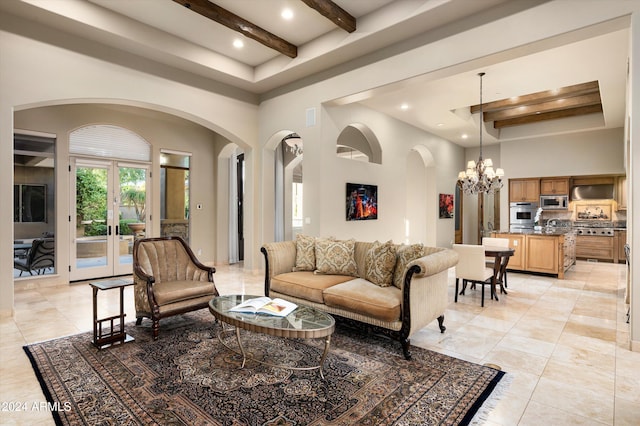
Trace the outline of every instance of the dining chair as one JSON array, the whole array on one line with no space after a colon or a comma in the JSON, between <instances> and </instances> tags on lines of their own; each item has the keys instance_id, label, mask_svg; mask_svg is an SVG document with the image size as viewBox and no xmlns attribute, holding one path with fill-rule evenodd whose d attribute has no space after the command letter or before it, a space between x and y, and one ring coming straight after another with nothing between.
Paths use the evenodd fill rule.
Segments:
<instances>
[{"instance_id":1,"label":"dining chair","mask_svg":"<svg viewBox=\"0 0 640 426\"><path fill-rule=\"evenodd\" d=\"M486 246L509 247L509 239L505 238L483 237L482 241L482 245ZM495 258L493 257L486 257L486 266L490 268L494 268ZM506 267L502 278L505 289L508 287L507 280L507 274Z\"/></svg>"},{"instance_id":2,"label":"dining chair","mask_svg":"<svg viewBox=\"0 0 640 426\"><path fill-rule=\"evenodd\" d=\"M484 289L485 285L492 286L493 270L486 267L485 260L485 248L481 245L454 244L453 248L458 254L459 260L455 268L456 277L455 300L457 304L458 295L464 295L466 289L467 283L478 284L482 285L482 293L481 306L484 306L485 293ZM459 281L461 278L463 282L463 287L459 293ZM490 295L493 299L493 288Z\"/></svg>"}]
</instances>

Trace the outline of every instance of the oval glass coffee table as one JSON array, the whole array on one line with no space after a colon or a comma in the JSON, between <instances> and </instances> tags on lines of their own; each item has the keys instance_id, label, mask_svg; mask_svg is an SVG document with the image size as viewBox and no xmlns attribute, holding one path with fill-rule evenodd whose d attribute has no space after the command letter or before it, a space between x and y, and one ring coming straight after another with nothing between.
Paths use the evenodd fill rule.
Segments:
<instances>
[{"instance_id":1,"label":"oval glass coffee table","mask_svg":"<svg viewBox=\"0 0 640 426\"><path fill-rule=\"evenodd\" d=\"M246 301L261 296L249 295L224 295L212 299L209 304L209 309L213 316L222 322L234 327L239 351L243 358L241 369L245 364L247 359L251 359L269 366L297 370L319 370L320 376L324 379L322 368L330 346L331 336L335 329L335 320L331 315L311 307L299 304L296 309L285 317L265 314L230 312L230 309ZM240 333L241 329L277 337L292 338L324 338L324 350L317 366L301 367L295 367L275 364L249 357L242 344ZM233 330L223 328L218 334L219 340L224 346L233 351L238 352L226 344L223 340L221 333L225 333Z\"/></svg>"}]
</instances>

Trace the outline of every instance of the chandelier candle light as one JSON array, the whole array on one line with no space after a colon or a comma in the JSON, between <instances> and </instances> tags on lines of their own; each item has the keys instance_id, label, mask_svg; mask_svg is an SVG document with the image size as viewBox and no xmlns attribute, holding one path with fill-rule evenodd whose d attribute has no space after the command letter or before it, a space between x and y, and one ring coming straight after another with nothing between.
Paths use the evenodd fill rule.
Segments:
<instances>
[{"instance_id":1,"label":"chandelier candle light","mask_svg":"<svg viewBox=\"0 0 640 426\"><path fill-rule=\"evenodd\" d=\"M499 168L494 171L493 167L493 163L491 159L483 159L482 152L483 125L482 82L482 77L486 74L483 72L477 74L480 78L480 139L479 158L477 163L472 160L468 162L466 171L460 171L458 175L458 185L466 195L473 195L483 193L493 193L503 187L502 179L504 175L504 170Z\"/></svg>"}]
</instances>

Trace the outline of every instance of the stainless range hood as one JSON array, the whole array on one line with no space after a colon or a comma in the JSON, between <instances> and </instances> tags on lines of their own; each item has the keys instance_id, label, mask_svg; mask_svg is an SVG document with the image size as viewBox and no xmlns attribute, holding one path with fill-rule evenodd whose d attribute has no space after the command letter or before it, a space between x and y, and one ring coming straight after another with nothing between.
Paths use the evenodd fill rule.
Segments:
<instances>
[{"instance_id":1,"label":"stainless range hood","mask_svg":"<svg viewBox=\"0 0 640 426\"><path fill-rule=\"evenodd\" d=\"M571 200L595 200L614 199L614 184L595 184L593 185L577 185L572 188L571 193Z\"/></svg>"}]
</instances>

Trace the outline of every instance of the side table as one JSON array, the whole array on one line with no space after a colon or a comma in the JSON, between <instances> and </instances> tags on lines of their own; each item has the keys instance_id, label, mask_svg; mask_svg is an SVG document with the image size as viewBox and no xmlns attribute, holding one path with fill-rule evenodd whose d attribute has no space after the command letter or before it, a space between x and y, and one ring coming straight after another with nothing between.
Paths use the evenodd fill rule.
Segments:
<instances>
[{"instance_id":1,"label":"side table","mask_svg":"<svg viewBox=\"0 0 640 426\"><path fill-rule=\"evenodd\" d=\"M134 338L125 333L124 326L124 288L134 284L133 279L126 279L118 279L94 282L89 283L92 288L93 292L93 344L100 349L116 344L129 342L134 340ZM120 289L120 314L100 319L98 319L97 306L97 298L98 290L108 290L111 289ZM109 324L106 328L103 324L108 322Z\"/></svg>"}]
</instances>

